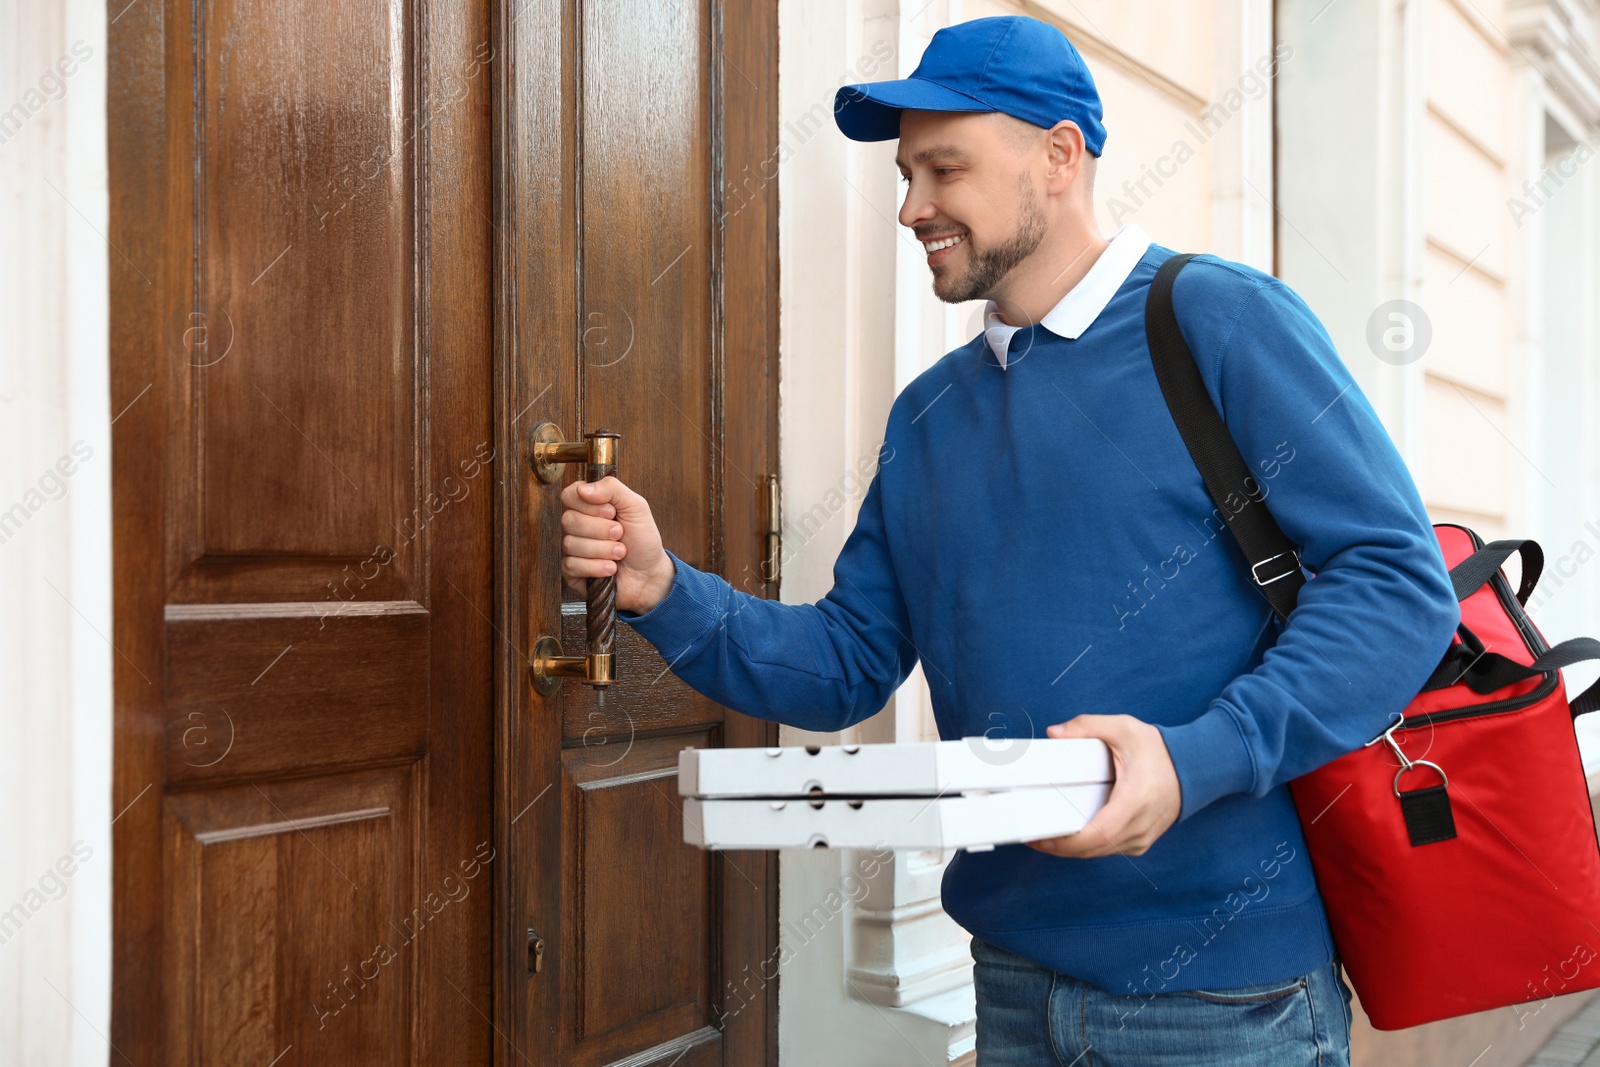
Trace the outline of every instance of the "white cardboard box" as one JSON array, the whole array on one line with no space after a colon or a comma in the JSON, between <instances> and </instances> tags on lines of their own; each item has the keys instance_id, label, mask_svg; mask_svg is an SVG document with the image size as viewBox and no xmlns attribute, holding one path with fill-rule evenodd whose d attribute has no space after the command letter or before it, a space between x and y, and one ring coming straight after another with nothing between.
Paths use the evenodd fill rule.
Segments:
<instances>
[{"instance_id":1,"label":"white cardboard box","mask_svg":"<svg viewBox=\"0 0 1600 1067\"><path fill-rule=\"evenodd\" d=\"M954 741L760 748L682 749L679 758L679 794L704 798L807 796L933 796L971 791L1111 782L1113 775L1109 748L1099 739L989 739L977 736Z\"/></svg>"},{"instance_id":2,"label":"white cardboard box","mask_svg":"<svg viewBox=\"0 0 1600 1067\"><path fill-rule=\"evenodd\" d=\"M795 847L926 849L963 848L980 852L996 845L1058 836L1079 831L1107 799L1112 783L1102 782L923 797L870 797L858 799L789 797L772 799L687 797L684 801L684 841L705 849L773 849Z\"/></svg>"}]
</instances>

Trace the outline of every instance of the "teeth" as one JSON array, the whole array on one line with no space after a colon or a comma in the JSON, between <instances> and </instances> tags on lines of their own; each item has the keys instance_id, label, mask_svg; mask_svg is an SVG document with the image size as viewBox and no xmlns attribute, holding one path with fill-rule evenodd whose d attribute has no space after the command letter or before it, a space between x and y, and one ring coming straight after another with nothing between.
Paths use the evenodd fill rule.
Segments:
<instances>
[{"instance_id":1,"label":"teeth","mask_svg":"<svg viewBox=\"0 0 1600 1067\"><path fill-rule=\"evenodd\" d=\"M930 254L939 250L955 245L964 239L964 235L957 235L952 237L931 242L925 242L925 250Z\"/></svg>"}]
</instances>

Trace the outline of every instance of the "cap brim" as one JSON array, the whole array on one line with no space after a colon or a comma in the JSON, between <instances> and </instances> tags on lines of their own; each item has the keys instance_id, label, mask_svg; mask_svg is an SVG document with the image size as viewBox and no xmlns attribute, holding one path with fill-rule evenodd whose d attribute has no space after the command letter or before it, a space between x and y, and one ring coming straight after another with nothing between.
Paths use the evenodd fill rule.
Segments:
<instances>
[{"instance_id":1,"label":"cap brim","mask_svg":"<svg viewBox=\"0 0 1600 1067\"><path fill-rule=\"evenodd\" d=\"M843 86L837 92L834 107L835 122L846 137L859 141L879 141L899 138L900 112L905 109L956 112L990 112L998 110L964 94L923 79L905 79Z\"/></svg>"}]
</instances>

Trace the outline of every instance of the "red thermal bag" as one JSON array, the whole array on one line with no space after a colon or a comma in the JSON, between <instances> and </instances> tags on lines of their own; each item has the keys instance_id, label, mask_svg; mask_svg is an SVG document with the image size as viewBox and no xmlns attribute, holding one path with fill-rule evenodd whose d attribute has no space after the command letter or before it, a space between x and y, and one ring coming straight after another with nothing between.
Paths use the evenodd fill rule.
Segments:
<instances>
[{"instance_id":1,"label":"red thermal bag","mask_svg":"<svg viewBox=\"0 0 1600 1067\"><path fill-rule=\"evenodd\" d=\"M1522 1005L1600 985L1600 848L1574 728L1575 715L1594 708L1594 690L1569 705L1559 667L1600 654L1593 639L1575 639L1552 651L1522 607L1537 581L1542 555L1532 541L1498 541L1488 547L1467 527L1436 523L1434 530L1461 595L1462 624L1437 672L1403 711L1403 718L1377 741L1289 782L1337 947L1348 977L1374 1027L1385 1031L1501 1006ZM1520 549L1523 561L1519 595L1513 595L1498 562Z\"/></svg>"}]
</instances>

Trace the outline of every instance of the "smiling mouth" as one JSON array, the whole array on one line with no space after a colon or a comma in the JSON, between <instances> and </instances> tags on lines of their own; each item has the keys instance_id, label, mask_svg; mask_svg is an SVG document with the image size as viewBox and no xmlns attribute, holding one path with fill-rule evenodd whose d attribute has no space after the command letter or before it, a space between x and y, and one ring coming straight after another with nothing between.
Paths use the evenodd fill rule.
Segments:
<instances>
[{"instance_id":1,"label":"smiling mouth","mask_svg":"<svg viewBox=\"0 0 1600 1067\"><path fill-rule=\"evenodd\" d=\"M957 244L965 239L965 234L959 234L930 241L923 241L926 253L931 254Z\"/></svg>"}]
</instances>

